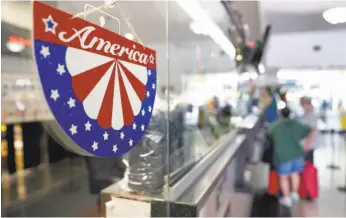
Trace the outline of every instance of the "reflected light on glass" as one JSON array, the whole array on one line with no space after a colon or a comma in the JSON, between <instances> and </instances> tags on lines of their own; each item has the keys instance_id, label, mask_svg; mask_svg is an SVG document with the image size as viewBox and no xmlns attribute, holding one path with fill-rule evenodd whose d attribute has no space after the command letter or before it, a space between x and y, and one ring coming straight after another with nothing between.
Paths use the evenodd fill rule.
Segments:
<instances>
[{"instance_id":1,"label":"reflected light on glass","mask_svg":"<svg viewBox=\"0 0 346 218\"><path fill-rule=\"evenodd\" d=\"M278 103L278 109L281 110L285 108L286 107L286 103L285 102L280 100Z\"/></svg>"},{"instance_id":2,"label":"reflected light on glass","mask_svg":"<svg viewBox=\"0 0 346 218\"><path fill-rule=\"evenodd\" d=\"M191 31L198 35L208 35L207 31L204 29L203 24L195 22L192 22L190 25L190 27Z\"/></svg>"},{"instance_id":3,"label":"reflected light on glass","mask_svg":"<svg viewBox=\"0 0 346 218\"><path fill-rule=\"evenodd\" d=\"M23 147L23 141L19 140L15 140L14 143L14 148L18 150L21 150Z\"/></svg>"},{"instance_id":4,"label":"reflected light on glass","mask_svg":"<svg viewBox=\"0 0 346 218\"><path fill-rule=\"evenodd\" d=\"M25 110L25 106L22 102L18 101L16 101L16 105L18 110L20 111L24 111Z\"/></svg>"},{"instance_id":5,"label":"reflected light on glass","mask_svg":"<svg viewBox=\"0 0 346 218\"><path fill-rule=\"evenodd\" d=\"M7 48L12 52L18 53L23 51L25 49L25 45L24 44L12 41L8 41L6 44Z\"/></svg>"},{"instance_id":6,"label":"reflected light on glass","mask_svg":"<svg viewBox=\"0 0 346 218\"><path fill-rule=\"evenodd\" d=\"M104 1L106 5L110 5L107 7L112 8L116 5L113 4L117 1L115 0L106 0Z\"/></svg>"},{"instance_id":7,"label":"reflected light on glass","mask_svg":"<svg viewBox=\"0 0 346 218\"><path fill-rule=\"evenodd\" d=\"M237 61L241 61L243 58L243 56L238 54L237 56L236 54L236 59Z\"/></svg>"},{"instance_id":8,"label":"reflected light on glass","mask_svg":"<svg viewBox=\"0 0 346 218\"><path fill-rule=\"evenodd\" d=\"M122 159L122 162L126 165L124 166L129 167L129 164L127 160L126 159Z\"/></svg>"},{"instance_id":9,"label":"reflected light on glass","mask_svg":"<svg viewBox=\"0 0 346 218\"><path fill-rule=\"evenodd\" d=\"M258 67L260 73L263 74L265 72L265 68L263 64L261 62Z\"/></svg>"},{"instance_id":10,"label":"reflected light on glass","mask_svg":"<svg viewBox=\"0 0 346 218\"><path fill-rule=\"evenodd\" d=\"M240 75L240 80L243 81L249 80L252 79L254 80L258 78L258 76L256 72L246 72Z\"/></svg>"},{"instance_id":11,"label":"reflected light on glass","mask_svg":"<svg viewBox=\"0 0 346 218\"><path fill-rule=\"evenodd\" d=\"M324 11L322 15L325 20L329 23L334 25L337 24L341 24L346 23L346 7L339 7L335 8L332 8L325 11Z\"/></svg>"},{"instance_id":12,"label":"reflected light on glass","mask_svg":"<svg viewBox=\"0 0 346 218\"><path fill-rule=\"evenodd\" d=\"M130 40L134 40L134 35L130 33L127 33L123 36L126 38Z\"/></svg>"},{"instance_id":13,"label":"reflected light on glass","mask_svg":"<svg viewBox=\"0 0 346 218\"><path fill-rule=\"evenodd\" d=\"M16 81L16 85L19 86L26 86L24 85L30 86L32 84L30 79L17 79Z\"/></svg>"},{"instance_id":14,"label":"reflected light on glass","mask_svg":"<svg viewBox=\"0 0 346 218\"><path fill-rule=\"evenodd\" d=\"M232 60L235 56L235 52L236 54L235 48L233 45L220 28L205 12L199 4L198 2L194 1L184 1L180 0L176 2L196 23L203 24L204 29L206 30L208 34L230 57Z\"/></svg>"}]
</instances>

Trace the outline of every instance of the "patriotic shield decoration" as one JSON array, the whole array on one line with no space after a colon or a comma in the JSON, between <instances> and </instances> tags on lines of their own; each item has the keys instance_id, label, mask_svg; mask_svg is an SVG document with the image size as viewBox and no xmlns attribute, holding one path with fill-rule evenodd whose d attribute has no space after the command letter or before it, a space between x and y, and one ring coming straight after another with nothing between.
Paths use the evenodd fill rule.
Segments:
<instances>
[{"instance_id":1,"label":"patriotic shield decoration","mask_svg":"<svg viewBox=\"0 0 346 218\"><path fill-rule=\"evenodd\" d=\"M103 157L113 157L122 155L127 152L139 142L149 124L151 116L156 93L156 55L155 51L108 30L79 18L75 18L71 15L35 0L33 4L34 23L33 28L34 54L44 93L49 106L61 128L70 139L82 149L91 155Z\"/></svg>"}]
</instances>

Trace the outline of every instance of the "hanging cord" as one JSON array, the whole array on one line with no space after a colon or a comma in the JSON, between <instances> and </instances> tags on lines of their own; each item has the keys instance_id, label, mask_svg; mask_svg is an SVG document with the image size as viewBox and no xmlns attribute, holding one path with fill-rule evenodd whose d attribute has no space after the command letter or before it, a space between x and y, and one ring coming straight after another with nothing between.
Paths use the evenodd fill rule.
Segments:
<instances>
[{"instance_id":1,"label":"hanging cord","mask_svg":"<svg viewBox=\"0 0 346 218\"><path fill-rule=\"evenodd\" d=\"M98 7L94 7L90 10L78 13L74 15L71 19L73 19L77 17L86 16L94 13L98 11L101 11L101 9L112 7L116 7L122 18L130 28L132 32L132 33L138 40L141 45L145 48L143 41L140 39L133 27L133 26L129 20L124 14L120 8L119 2L115 1L110 2L110 3L102 5Z\"/></svg>"}]
</instances>

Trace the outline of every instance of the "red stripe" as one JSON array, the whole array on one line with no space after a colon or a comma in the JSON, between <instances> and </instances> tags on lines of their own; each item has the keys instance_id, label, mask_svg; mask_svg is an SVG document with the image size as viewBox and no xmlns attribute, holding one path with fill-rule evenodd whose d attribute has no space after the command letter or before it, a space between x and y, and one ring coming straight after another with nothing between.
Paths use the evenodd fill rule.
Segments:
<instances>
[{"instance_id":1,"label":"red stripe","mask_svg":"<svg viewBox=\"0 0 346 218\"><path fill-rule=\"evenodd\" d=\"M134 119L134 115L132 109L128 96L126 90L122 77L120 71L118 71L119 81L122 106L123 117L124 121L124 125L130 125Z\"/></svg>"},{"instance_id":2,"label":"red stripe","mask_svg":"<svg viewBox=\"0 0 346 218\"><path fill-rule=\"evenodd\" d=\"M114 61L113 60L111 61L106 63L95 68L88 70L73 77L72 78L72 87L77 98L79 100L83 102L99 81L111 66L112 65Z\"/></svg>"},{"instance_id":3,"label":"red stripe","mask_svg":"<svg viewBox=\"0 0 346 218\"><path fill-rule=\"evenodd\" d=\"M63 46L71 47L79 49L88 50L88 51L113 58L115 57L112 53L103 51L103 49L100 51L96 49L97 45L93 48L83 49L80 44L78 37L68 43L63 42L59 38L59 33L66 32L65 39L71 36L75 33L73 29L79 30L85 27L91 26L96 29L89 36L84 45L89 45L93 37L103 38L106 41L108 41L112 44L117 44L125 47L131 49L135 45L138 52L147 54L149 59L151 53L155 58L155 62L153 63L142 64L137 61L131 60L125 51L120 57L117 56L116 58L129 62L147 67L152 69L156 69L156 53L155 51L140 44L124 37L111 31L89 22L81 18L75 17L77 18L72 19L72 15L43 3L38 1L33 1L33 32L34 40L40 40ZM46 18L50 15L52 16L54 21L58 23L55 29L56 34L49 32L45 32L45 25L41 18Z\"/></svg>"},{"instance_id":4,"label":"red stripe","mask_svg":"<svg viewBox=\"0 0 346 218\"><path fill-rule=\"evenodd\" d=\"M146 86L139 80L133 75L133 73L128 70L124 65L119 62L119 63L123 70L130 83L134 89L137 95L141 101L143 101L145 97L146 91ZM135 71L134 73L136 73Z\"/></svg>"},{"instance_id":5,"label":"red stripe","mask_svg":"<svg viewBox=\"0 0 346 218\"><path fill-rule=\"evenodd\" d=\"M110 128L112 123L112 112L114 95L114 91L115 67L111 75L110 80L107 87L105 95L103 99L99 114L97 119L100 126L105 129Z\"/></svg>"}]
</instances>

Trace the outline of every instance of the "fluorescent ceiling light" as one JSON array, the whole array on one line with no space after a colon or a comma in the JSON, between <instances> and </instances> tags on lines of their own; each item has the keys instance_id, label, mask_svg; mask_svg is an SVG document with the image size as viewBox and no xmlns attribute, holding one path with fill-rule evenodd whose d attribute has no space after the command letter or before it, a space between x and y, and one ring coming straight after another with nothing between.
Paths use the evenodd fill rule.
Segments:
<instances>
[{"instance_id":1,"label":"fluorescent ceiling light","mask_svg":"<svg viewBox=\"0 0 346 218\"><path fill-rule=\"evenodd\" d=\"M206 30L205 30L204 26L199 23L195 22L192 22L190 25L190 27L191 31L198 35L208 35L208 31Z\"/></svg>"},{"instance_id":2,"label":"fluorescent ceiling light","mask_svg":"<svg viewBox=\"0 0 346 218\"><path fill-rule=\"evenodd\" d=\"M229 40L224 34L217 24L213 21L210 18L201 7L197 1L187 1L177 0L178 5L193 19L193 21L205 27L204 30L206 30L208 35L232 58L230 59L234 59L235 55L235 49L233 45Z\"/></svg>"},{"instance_id":3,"label":"fluorescent ceiling light","mask_svg":"<svg viewBox=\"0 0 346 218\"><path fill-rule=\"evenodd\" d=\"M346 7L339 7L335 8L332 8L325 11L324 11L322 15L325 20L331 24L339 24L346 23Z\"/></svg>"}]
</instances>

